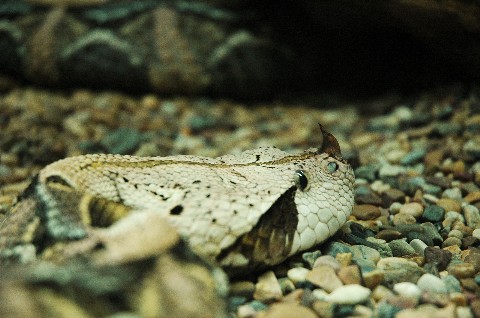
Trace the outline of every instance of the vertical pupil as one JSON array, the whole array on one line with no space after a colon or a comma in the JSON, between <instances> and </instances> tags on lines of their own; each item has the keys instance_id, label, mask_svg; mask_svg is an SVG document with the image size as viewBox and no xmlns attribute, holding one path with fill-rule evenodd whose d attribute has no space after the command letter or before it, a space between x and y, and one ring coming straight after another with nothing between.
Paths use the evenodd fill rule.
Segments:
<instances>
[{"instance_id":1,"label":"vertical pupil","mask_svg":"<svg viewBox=\"0 0 480 318\"><path fill-rule=\"evenodd\" d=\"M303 170L298 170L294 173L296 173L296 179L298 188L303 191L307 186L308 184L308 180Z\"/></svg>"}]
</instances>

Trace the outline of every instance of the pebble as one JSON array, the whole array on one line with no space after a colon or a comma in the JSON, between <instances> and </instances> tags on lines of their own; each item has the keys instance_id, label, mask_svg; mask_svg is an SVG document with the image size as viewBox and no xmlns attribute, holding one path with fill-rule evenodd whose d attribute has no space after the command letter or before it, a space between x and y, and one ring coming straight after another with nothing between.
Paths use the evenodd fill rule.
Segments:
<instances>
[{"instance_id":1,"label":"pebble","mask_svg":"<svg viewBox=\"0 0 480 318\"><path fill-rule=\"evenodd\" d=\"M455 246L453 245L460 246L462 245L462 240L456 237L447 237L449 238L445 239L442 245L442 247Z\"/></svg>"},{"instance_id":2,"label":"pebble","mask_svg":"<svg viewBox=\"0 0 480 318\"><path fill-rule=\"evenodd\" d=\"M440 278L434 275L427 273L421 276L417 282L417 286L423 291L435 293L440 293L445 294L448 292L447 287L444 281Z\"/></svg>"},{"instance_id":3,"label":"pebble","mask_svg":"<svg viewBox=\"0 0 480 318\"><path fill-rule=\"evenodd\" d=\"M282 292L281 287L273 271L268 271L258 277L258 282L255 284L254 299L264 302L269 302L273 300L279 300L282 296Z\"/></svg>"},{"instance_id":4,"label":"pebble","mask_svg":"<svg viewBox=\"0 0 480 318\"><path fill-rule=\"evenodd\" d=\"M433 222L437 222L442 221L445 213L445 211L442 207L435 205L430 205L425 208L423 212L422 218L427 221Z\"/></svg>"},{"instance_id":5,"label":"pebble","mask_svg":"<svg viewBox=\"0 0 480 318\"><path fill-rule=\"evenodd\" d=\"M375 236L376 238L384 240L387 242L398 239L402 238L402 236L403 236L401 232L391 229L386 229L379 231Z\"/></svg>"},{"instance_id":6,"label":"pebble","mask_svg":"<svg viewBox=\"0 0 480 318\"><path fill-rule=\"evenodd\" d=\"M447 268L452 258L452 253L449 252L449 251L433 247L428 247L424 250L424 254L426 263L429 263L435 265L439 271L442 271Z\"/></svg>"},{"instance_id":7,"label":"pebble","mask_svg":"<svg viewBox=\"0 0 480 318\"><path fill-rule=\"evenodd\" d=\"M348 245L340 242L332 241L332 242L328 244L327 248L325 253L334 257L339 253L352 253L351 247Z\"/></svg>"},{"instance_id":8,"label":"pebble","mask_svg":"<svg viewBox=\"0 0 480 318\"><path fill-rule=\"evenodd\" d=\"M407 243L406 239L400 239L396 240L393 240L390 242L388 244L391 250L394 257L398 257L407 255L411 255L415 254L415 250L411 245Z\"/></svg>"},{"instance_id":9,"label":"pebble","mask_svg":"<svg viewBox=\"0 0 480 318\"><path fill-rule=\"evenodd\" d=\"M463 199L466 202L470 204L480 202L480 191L474 191L476 192L471 192L466 195Z\"/></svg>"},{"instance_id":10,"label":"pebble","mask_svg":"<svg viewBox=\"0 0 480 318\"><path fill-rule=\"evenodd\" d=\"M309 266L311 268L313 267L316 260L322 255L321 251L317 250L316 251L310 252L306 252L302 254L302 258Z\"/></svg>"},{"instance_id":11,"label":"pebble","mask_svg":"<svg viewBox=\"0 0 480 318\"><path fill-rule=\"evenodd\" d=\"M334 318L335 316L335 309L338 306L330 302L319 300L315 300L312 305L312 309L317 313L319 317L326 318ZM315 290L312 292L314 293L317 291ZM325 295L323 295L322 298L323 299Z\"/></svg>"},{"instance_id":12,"label":"pebble","mask_svg":"<svg viewBox=\"0 0 480 318\"><path fill-rule=\"evenodd\" d=\"M321 265L314 268L306 275L306 280L314 285L319 287L323 289L328 292L330 292L338 288L343 285L342 281L338 277L332 267L325 265Z\"/></svg>"},{"instance_id":13,"label":"pebble","mask_svg":"<svg viewBox=\"0 0 480 318\"><path fill-rule=\"evenodd\" d=\"M301 305L287 302L281 303L276 303L270 306L263 317L266 318L289 318L293 317L314 318L318 318L315 312L311 309Z\"/></svg>"},{"instance_id":14,"label":"pebble","mask_svg":"<svg viewBox=\"0 0 480 318\"><path fill-rule=\"evenodd\" d=\"M233 295L241 297L252 298L255 290L255 285L253 282L247 281L240 281L238 282L232 283L230 286L230 294Z\"/></svg>"},{"instance_id":15,"label":"pebble","mask_svg":"<svg viewBox=\"0 0 480 318\"><path fill-rule=\"evenodd\" d=\"M351 265L340 268L337 274L340 279L345 285L352 284L361 284L362 280L361 273L359 267L356 265Z\"/></svg>"},{"instance_id":16,"label":"pebble","mask_svg":"<svg viewBox=\"0 0 480 318\"><path fill-rule=\"evenodd\" d=\"M451 318L455 317L455 306L452 304L451 306L447 306L443 308L439 308L432 304L424 304L415 308L411 308L402 310L398 312L395 316L395 318L423 318L427 317L444 318Z\"/></svg>"},{"instance_id":17,"label":"pebble","mask_svg":"<svg viewBox=\"0 0 480 318\"><path fill-rule=\"evenodd\" d=\"M383 270L384 274L384 281L389 284L394 284L402 282L409 282L416 283L419 278L424 274L423 268L419 267L416 263L403 258L396 257L382 258L377 264L378 269Z\"/></svg>"},{"instance_id":18,"label":"pebble","mask_svg":"<svg viewBox=\"0 0 480 318\"><path fill-rule=\"evenodd\" d=\"M373 248L367 246L361 245L355 245L351 247L352 252L353 260L358 260L356 259L362 258L366 260L369 260L375 263L379 261L381 258L379 251Z\"/></svg>"},{"instance_id":19,"label":"pebble","mask_svg":"<svg viewBox=\"0 0 480 318\"><path fill-rule=\"evenodd\" d=\"M383 179L387 177L395 177L405 173L407 171L405 167L399 165L395 165L385 164L379 170L379 177Z\"/></svg>"},{"instance_id":20,"label":"pebble","mask_svg":"<svg viewBox=\"0 0 480 318\"><path fill-rule=\"evenodd\" d=\"M423 206L420 203L414 202L410 203L407 203L403 205L400 209L399 213L401 214L402 213L413 216L414 218L418 218L421 216L422 216L424 210Z\"/></svg>"},{"instance_id":21,"label":"pebble","mask_svg":"<svg viewBox=\"0 0 480 318\"><path fill-rule=\"evenodd\" d=\"M324 255L319 257L318 257L312 267L314 268L322 265L326 265L334 269L335 272L339 270L341 266L339 262L333 256L329 255Z\"/></svg>"},{"instance_id":22,"label":"pebble","mask_svg":"<svg viewBox=\"0 0 480 318\"><path fill-rule=\"evenodd\" d=\"M363 280L365 286L371 289L375 288L383 282L385 277L385 273L383 270L377 269L373 269L375 270L365 271L361 271Z\"/></svg>"},{"instance_id":23,"label":"pebble","mask_svg":"<svg viewBox=\"0 0 480 318\"><path fill-rule=\"evenodd\" d=\"M439 200L438 200L436 204L438 206L442 207L445 211L449 212L450 211L454 211L460 213L462 209L461 210L461 206L459 202L455 200L447 198L443 198Z\"/></svg>"},{"instance_id":24,"label":"pebble","mask_svg":"<svg viewBox=\"0 0 480 318\"><path fill-rule=\"evenodd\" d=\"M401 282L399 283L398 283L393 286L393 290L400 295L406 297L410 297L415 299L419 299L422 292L420 288L415 284L411 282Z\"/></svg>"},{"instance_id":25,"label":"pebble","mask_svg":"<svg viewBox=\"0 0 480 318\"><path fill-rule=\"evenodd\" d=\"M457 279L468 278L473 277L475 273L475 268L473 264L469 263L459 263L457 264L449 265L447 269L449 273L456 277Z\"/></svg>"},{"instance_id":26,"label":"pebble","mask_svg":"<svg viewBox=\"0 0 480 318\"><path fill-rule=\"evenodd\" d=\"M140 144L143 138L141 133L135 129L122 127L115 130L105 136L100 142L101 145L106 148L108 153L119 154L126 154L130 153L136 149Z\"/></svg>"},{"instance_id":27,"label":"pebble","mask_svg":"<svg viewBox=\"0 0 480 318\"><path fill-rule=\"evenodd\" d=\"M353 209L352 210L352 215L356 217L359 220L372 220L380 216L382 214L381 213L380 209L376 206L369 204L361 204L357 205L354 205Z\"/></svg>"},{"instance_id":28,"label":"pebble","mask_svg":"<svg viewBox=\"0 0 480 318\"><path fill-rule=\"evenodd\" d=\"M403 204L402 204L398 202L394 202L390 205L389 210L391 214L397 214L399 213L401 208L402 208Z\"/></svg>"},{"instance_id":29,"label":"pebble","mask_svg":"<svg viewBox=\"0 0 480 318\"><path fill-rule=\"evenodd\" d=\"M462 200L462 193L460 189L458 188L452 188L448 189L445 189L442 194L442 198L447 198L455 200Z\"/></svg>"},{"instance_id":30,"label":"pebble","mask_svg":"<svg viewBox=\"0 0 480 318\"><path fill-rule=\"evenodd\" d=\"M307 274L308 274L310 270L301 267L297 267L295 268L289 269L287 273L287 277L295 284L302 283L306 281Z\"/></svg>"},{"instance_id":31,"label":"pebble","mask_svg":"<svg viewBox=\"0 0 480 318\"><path fill-rule=\"evenodd\" d=\"M366 164L368 165L363 165L355 169L355 177L365 179L369 181L374 181L379 168L378 165L374 164Z\"/></svg>"},{"instance_id":32,"label":"pebble","mask_svg":"<svg viewBox=\"0 0 480 318\"><path fill-rule=\"evenodd\" d=\"M463 211L465 219L466 224L470 227L474 229L480 228L480 214L479 210L476 206L468 204L463 207Z\"/></svg>"},{"instance_id":33,"label":"pebble","mask_svg":"<svg viewBox=\"0 0 480 318\"><path fill-rule=\"evenodd\" d=\"M343 266L347 266L351 264L352 260L352 254L350 253L338 253L335 257L335 258L340 265Z\"/></svg>"},{"instance_id":34,"label":"pebble","mask_svg":"<svg viewBox=\"0 0 480 318\"><path fill-rule=\"evenodd\" d=\"M382 193L382 201L383 199L385 206L389 206L395 202L403 203L405 200L405 193L402 191L398 189L393 188L387 190Z\"/></svg>"},{"instance_id":35,"label":"pebble","mask_svg":"<svg viewBox=\"0 0 480 318\"><path fill-rule=\"evenodd\" d=\"M415 250L415 252L422 256L424 256L424 252L425 250L428 246L422 241L418 239L414 239L410 242L410 246Z\"/></svg>"},{"instance_id":36,"label":"pebble","mask_svg":"<svg viewBox=\"0 0 480 318\"><path fill-rule=\"evenodd\" d=\"M472 233L472 236L480 240L480 228L475 229Z\"/></svg>"},{"instance_id":37,"label":"pebble","mask_svg":"<svg viewBox=\"0 0 480 318\"><path fill-rule=\"evenodd\" d=\"M325 300L333 303L347 305L351 305L363 303L369 299L371 292L371 290L358 284L350 284L352 285L347 285L339 287L325 297Z\"/></svg>"},{"instance_id":38,"label":"pebble","mask_svg":"<svg viewBox=\"0 0 480 318\"><path fill-rule=\"evenodd\" d=\"M454 237L460 239L464 238L463 237L463 233L460 230L454 229L452 230L448 233L448 237Z\"/></svg>"},{"instance_id":39,"label":"pebble","mask_svg":"<svg viewBox=\"0 0 480 318\"><path fill-rule=\"evenodd\" d=\"M457 306L456 311L456 318L474 318L473 314L469 307L465 306Z\"/></svg>"},{"instance_id":40,"label":"pebble","mask_svg":"<svg viewBox=\"0 0 480 318\"><path fill-rule=\"evenodd\" d=\"M426 222L421 224L414 224L398 225L393 228L400 232L407 238L407 243L414 239L419 239L429 246L439 245L443 243L443 239L438 232L437 228L430 222Z\"/></svg>"},{"instance_id":41,"label":"pebble","mask_svg":"<svg viewBox=\"0 0 480 318\"><path fill-rule=\"evenodd\" d=\"M393 224L396 225L400 225L415 224L416 222L416 221L415 217L409 214L403 213L397 213L399 214L395 214L393 218Z\"/></svg>"},{"instance_id":42,"label":"pebble","mask_svg":"<svg viewBox=\"0 0 480 318\"><path fill-rule=\"evenodd\" d=\"M476 252L472 252L475 250L471 249L470 248L470 252L464 259L465 262L470 263L474 266L475 270L475 272L479 272L480 270L480 251L479 253L477 249Z\"/></svg>"}]
</instances>

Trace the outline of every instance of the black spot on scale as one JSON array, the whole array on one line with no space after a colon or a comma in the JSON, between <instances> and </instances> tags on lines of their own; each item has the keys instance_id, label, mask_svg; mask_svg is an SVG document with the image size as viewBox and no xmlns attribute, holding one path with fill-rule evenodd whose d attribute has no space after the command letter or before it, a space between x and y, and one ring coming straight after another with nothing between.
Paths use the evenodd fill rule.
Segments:
<instances>
[{"instance_id":1,"label":"black spot on scale","mask_svg":"<svg viewBox=\"0 0 480 318\"><path fill-rule=\"evenodd\" d=\"M256 161L259 161L261 156L258 154L256 156Z\"/></svg>"},{"instance_id":2,"label":"black spot on scale","mask_svg":"<svg viewBox=\"0 0 480 318\"><path fill-rule=\"evenodd\" d=\"M231 183L235 185L238 183L235 182L230 180L230 184Z\"/></svg>"},{"instance_id":3,"label":"black spot on scale","mask_svg":"<svg viewBox=\"0 0 480 318\"><path fill-rule=\"evenodd\" d=\"M214 217L212 220L212 223L216 223L217 221L216 217L215 219Z\"/></svg>"},{"instance_id":4,"label":"black spot on scale","mask_svg":"<svg viewBox=\"0 0 480 318\"><path fill-rule=\"evenodd\" d=\"M210 198L210 194L208 194L204 197L209 198Z\"/></svg>"},{"instance_id":5,"label":"black spot on scale","mask_svg":"<svg viewBox=\"0 0 480 318\"><path fill-rule=\"evenodd\" d=\"M191 183L193 184L197 184L201 183L201 180L196 180Z\"/></svg>"},{"instance_id":6,"label":"black spot on scale","mask_svg":"<svg viewBox=\"0 0 480 318\"><path fill-rule=\"evenodd\" d=\"M182 205L178 205L174 207L170 210L170 214L173 215L180 215L183 210L183 206Z\"/></svg>"}]
</instances>

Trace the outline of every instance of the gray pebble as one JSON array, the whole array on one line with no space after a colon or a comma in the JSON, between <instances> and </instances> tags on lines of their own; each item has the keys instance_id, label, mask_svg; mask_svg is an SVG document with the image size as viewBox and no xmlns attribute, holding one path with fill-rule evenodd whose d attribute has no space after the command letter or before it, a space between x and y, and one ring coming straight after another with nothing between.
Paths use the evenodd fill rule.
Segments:
<instances>
[{"instance_id":1,"label":"gray pebble","mask_svg":"<svg viewBox=\"0 0 480 318\"><path fill-rule=\"evenodd\" d=\"M407 255L411 255L415 254L415 250L412 246L407 243L406 239L396 239L398 240L393 240L388 243L389 246L392 252L393 256L399 257Z\"/></svg>"},{"instance_id":2,"label":"gray pebble","mask_svg":"<svg viewBox=\"0 0 480 318\"><path fill-rule=\"evenodd\" d=\"M316 259L322 255L322 252L318 250L315 250L317 251L303 253L302 255L302 259L308 264L310 268L312 268L314 263L315 263Z\"/></svg>"},{"instance_id":3,"label":"gray pebble","mask_svg":"<svg viewBox=\"0 0 480 318\"><path fill-rule=\"evenodd\" d=\"M460 189L458 188L451 188L449 189L445 189L442 194L442 198L448 198L457 200L461 200L462 198L462 194Z\"/></svg>"},{"instance_id":4,"label":"gray pebble","mask_svg":"<svg viewBox=\"0 0 480 318\"><path fill-rule=\"evenodd\" d=\"M451 275L448 275L442 278L446 286L448 293L459 292L463 291L462 290L462 287L460 282L455 276Z\"/></svg>"},{"instance_id":5,"label":"gray pebble","mask_svg":"<svg viewBox=\"0 0 480 318\"><path fill-rule=\"evenodd\" d=\"M479 210L476 206L470 205L466 205L463 207L463 211L465 218L466 224L470 227L474 229L480 228L480 214Z\"/></svg>"},{"instance_id":6,"label":"gray pebble","mask_svg":"<svg viewBox=\"0 0 480 318\"><path fill-rule=\"evenodd\" d=\"M350 246L346 244L338 242L331 242L328 246L326 250L326 254L330 255L334 257L339 253L352 253L352 250Z\"/></svg>"},{"instance_id":7,"label":"gray pebble","mask_svg":"<svg viewBox=\"0 0 480 318\"><path fill-rule=\"evenodd\" d=\"M370 260L376 263L377 261L381 259L380 253L375 249L367 246L361 245L355 245L351 247L352 253L352 259L354 260L361 259Z\"/></svg>"},{"instance_id":8,"label":"gray pebble","mask_svg":"<svg viewBox=\"0 0 480 318\"><path fill-rule=\"evenodd\" d=\"M423 149L418 149L410 152L403 157L401 158L400 163L403 165L411 165L418 162L423 159L424 155L425 157L426 151Z\"/></svg>"}]
</instances>

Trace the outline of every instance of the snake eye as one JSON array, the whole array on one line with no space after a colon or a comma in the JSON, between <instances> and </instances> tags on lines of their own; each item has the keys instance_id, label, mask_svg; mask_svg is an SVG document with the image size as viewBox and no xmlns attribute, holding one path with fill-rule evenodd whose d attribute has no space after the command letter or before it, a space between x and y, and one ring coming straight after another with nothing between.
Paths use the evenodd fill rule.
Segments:
<instances>
[{"instance_id":1,"label":"snake eye","mask_svg":"<svg viewBox=\"0 0 480 318\"><path fill-rule=\"evenodd\" d=\"M330 173L333 173L338 170L339 167L337 163L335 162L329 162L326 167L327 167L327 171Z\"/></svg>"},{"instance_id":2,"label":"snake eye","mask_svg":"<svg viewBox=\"0 0 480 318\"><path fill-rule=\"evenodd\" d=\"M307 176L304 170L296 170L295 173L295 183L297 187L298 188L302 191L305 191L307 188L309 184Z\"/></svg>"}]
</instances>

